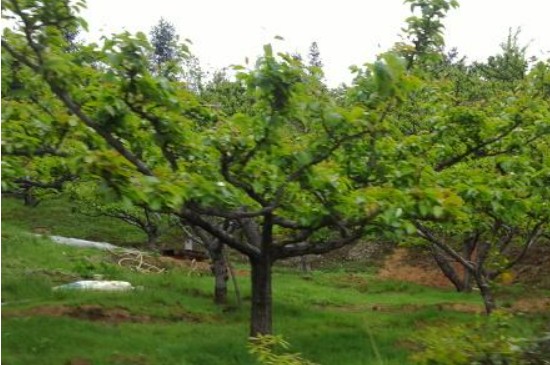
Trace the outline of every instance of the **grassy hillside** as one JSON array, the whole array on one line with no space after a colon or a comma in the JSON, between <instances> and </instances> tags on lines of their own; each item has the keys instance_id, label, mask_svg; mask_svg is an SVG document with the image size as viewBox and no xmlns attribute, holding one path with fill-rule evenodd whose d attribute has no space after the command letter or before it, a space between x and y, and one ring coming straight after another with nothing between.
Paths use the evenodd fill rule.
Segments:
<instances>
[{"instance_id":1,"label":"grassy hillside","mask_svg":"<svg viewBox=\"0 0 550 365\"><path fill-rule=\"evenodd\" d=\"M211 300L213 281L209 275L190 271L186 265L165 264L167 271L161 274L139 273L118 265L110 253L58 245L27 232L34 228L47 226L53 233L118 243L133 242L132 233L116 221L98 223L89 219L78 221L58 202L43 203L37 208L24 208L16 202L3 199L2 217L2 362L13 365L26 364L255 364L246 349L250 291L246 266L240 266L238 279L245 299L242 307L237 309L234 303L224 308L216 307ZM466 295L400 282L379 280L374 274L317 271L307 278L288 268L274 268L275 331L293 344L291 349L320 364L380 364L407 364L411 353L415 351L414 339L421 328L471 321L482 306L476 294ZM126 293L59 292L50 290L53 286L100 274L103 278L129 281L139 289ZM549 319L547 314L523 315L513 323L517 334L529 334Z\"/></svg>"},{"instance_id":2,"label":"grassy hillside","mask_svg":"<svg viewBox=\"0 0 550 365\"><path fill-rule=\"evenodd\" d=\"M140 247L145 244L147 238L144 232L133 226L116 219L108 217L91 217L73 212L71 203L62 196L56 199L43 200L35 207L24 206L21 199L9 198L2 198L2 223L7 222L26 231L40 234L57 235L78 238L95 241L107 241L116 245ZM166 230L161 238L161 243L177 244L181 238L177 236L177 232Z\"/></svg>"}]
</instances>

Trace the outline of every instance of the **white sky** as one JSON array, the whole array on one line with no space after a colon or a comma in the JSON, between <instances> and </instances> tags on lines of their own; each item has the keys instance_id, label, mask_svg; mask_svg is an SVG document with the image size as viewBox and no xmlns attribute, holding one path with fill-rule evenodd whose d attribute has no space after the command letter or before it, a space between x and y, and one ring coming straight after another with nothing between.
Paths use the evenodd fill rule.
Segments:
<instances>
[{"instance_id":1,"label":"white sky","mask_svg":"<svg viewBox=\"0 0 550 365\"><path fill-rule=\"evenodd\" d=\"M90 27L89 39L96 40L101 36L124 30L149 32L162 16L174 25L181 39L188 38L192 40L192 51L200 60L204 69L216 69L235 64L244 64L246 56L253 62L262 52L262 45L273 42L276 51L300 52L307 60L308 49L312 41L318 42L327 82L332 86L352 80L349 65L359 65L373 60L376 54L386 50L399 40L400 29L404 26L404 19L410 15L409 8L400 0L195 0L188 1L168 0L143 1L136 0L88 0L88 8L83 14ZM520 39L525 44L529 43L529 54L545 58L550 57L550 0L460 0L461 7L450 12L446 20L446 43L448 48L456 47L471 60L482 60L498 51L500 43L505 40L509 28L522 27ZM284 37L284 41L274 40L275 35Z\"/></svg>"}]
</instances>

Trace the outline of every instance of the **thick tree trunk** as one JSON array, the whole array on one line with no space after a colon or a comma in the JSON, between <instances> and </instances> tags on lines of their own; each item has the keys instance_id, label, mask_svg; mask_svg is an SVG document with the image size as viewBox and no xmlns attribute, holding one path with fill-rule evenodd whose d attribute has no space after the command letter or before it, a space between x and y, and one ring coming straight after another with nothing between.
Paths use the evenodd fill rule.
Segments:
<instances>
[{"instance_id":1,"label":"thick tree trunk","mask_svg":"<svg viewBox=\"0 0 550 365\"><path fill-rule=\"evenodd\" d=\"M272 279L271 275L272 263L269 257L263 256L259 258L250 258L251 267L252 295L251 311L250 336L255 337L272 333Z\"/></svg>"},{"instance_id":2,"label":"thick tree trunk","mask_svg":"<svg viewBox=\"0 0 550 365\"><path fill-rule=\"evenodd\" d=\"M214 295L214 302L219 305L227 304L227 296L228 288L227 290L228 273L227 264L225 258L223 254L223 244L218 244L213 247L209 247L209 253L211 260L211 269L213 274L215 278Z\"/></svg>"},{"instance_id":3,"label":"thick tree trunk","mask_svg":"<svg viewBox=\"0 0 550 365\"><path fill-rule=\"evenodd\" d=\"M489 315L496 309L496 303L491 289L488 281L486 277L479 271L474 273L474 277L479 288L484 303L486 314Z\"/></svg>"}]
</instances>

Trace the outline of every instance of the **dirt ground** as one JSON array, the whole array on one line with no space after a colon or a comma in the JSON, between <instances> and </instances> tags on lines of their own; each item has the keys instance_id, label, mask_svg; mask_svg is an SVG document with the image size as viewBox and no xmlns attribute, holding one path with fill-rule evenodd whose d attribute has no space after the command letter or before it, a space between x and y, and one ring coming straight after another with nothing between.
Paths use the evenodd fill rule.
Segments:
<instances>
[{"instance_id":1,"label":"dirt ground","mask_svg":"<svg viewBox=\"0 0 550 365\"><path fill-rule=\"evenodd\" d=\"M396 248L393 252L386 257L378 273L379 278L397 280L411 282L423 285L442 288L454 288L450 282L441 272L430 255L419 250L414 250L403 248ZM534 288L546 289L550 289L550 247L542 246L533 249L524 259L509 275L508 284L517 283L521 283ZM461 269L457 264L457 269Z\"/></svg>"},{"instance_id":2,"label":"dirt ground","mask_svg":"<svg viewBox=\"0 0 550 365\"><path fill-rule=\"evenodd\" d=\"M2 310L2 318L15 317L40 316L60 317L65 316L83 320L94 321L112 324L127 323L125 322L138 323L162 322L183 321L198 323L205 320L199 316L185 311L178 311L164 317L152 317L147 315L131 313L127 308L119 307L106 308L99 305L64 306L40 306L22 310Z\"/></svg>"},{"instance_id":3,"label":"dirt ground","mask_svg":"<svg viewBox=\"0 0 550 365\"><path fill-rule=\"evenodd\" d=\"M429 257L418 257L418 253L414 255L414 260L412 260L412 254L406 248L396 248L392 254L388 256L378 274L379 278L411 282L423 285L444 288L452 288L453 286L449 281L440 271L435 264L430 262Z\"/></svg>"}]
</instances>

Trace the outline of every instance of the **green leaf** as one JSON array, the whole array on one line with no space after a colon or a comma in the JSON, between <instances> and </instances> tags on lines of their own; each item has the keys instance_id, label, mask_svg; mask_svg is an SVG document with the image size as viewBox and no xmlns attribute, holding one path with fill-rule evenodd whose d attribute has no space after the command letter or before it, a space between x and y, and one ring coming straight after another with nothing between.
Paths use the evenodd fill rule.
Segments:
<instances>
[{"instance_id":1,"label":"green leaf","mask_svg":"<svg viewBox=\"0 0 550 365\"><path fill-rule=\"evenodd\" d=\"M440 206L435 206L434 208L433 206L432 212L435 218L441 218L443 215L444 211L442 207Z\"/></svg>"}]
</instances>

